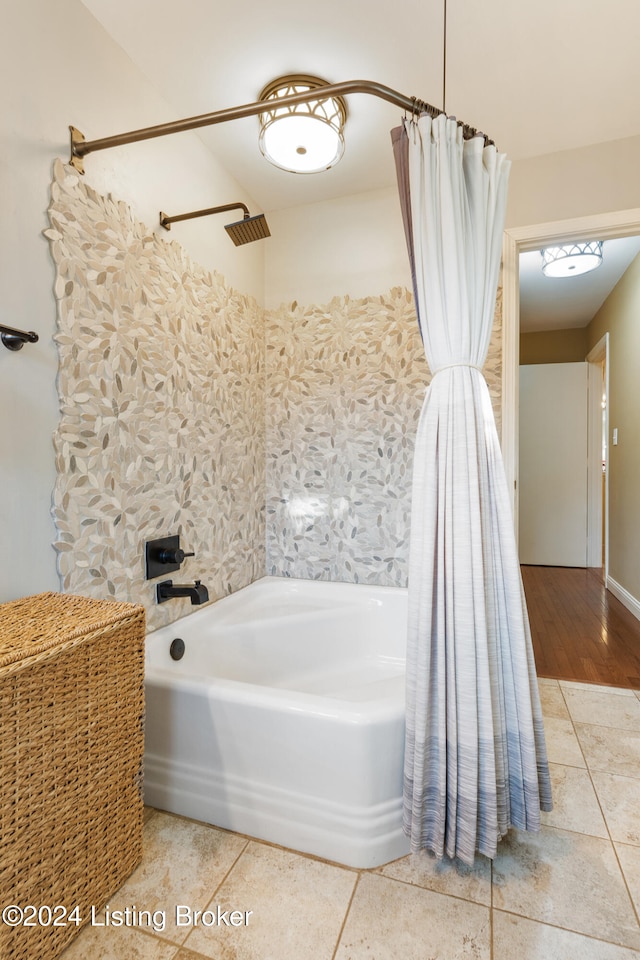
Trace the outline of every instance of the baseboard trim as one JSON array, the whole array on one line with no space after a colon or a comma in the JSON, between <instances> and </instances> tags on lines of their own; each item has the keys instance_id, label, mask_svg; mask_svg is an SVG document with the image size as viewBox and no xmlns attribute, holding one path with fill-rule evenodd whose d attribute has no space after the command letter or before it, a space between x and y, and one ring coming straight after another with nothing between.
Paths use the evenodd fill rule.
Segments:
<instances>
[{"instance_id":1,"label":"baseboard trim","mask_svg":"<svg viewBox=\"0 0 640 960\"><path fill-rule=\"evenodd\" d=\"M606 588L640 621L640 601L619 584L615 580L609 576L606 580Z\"/></svg>"}]
</instances>

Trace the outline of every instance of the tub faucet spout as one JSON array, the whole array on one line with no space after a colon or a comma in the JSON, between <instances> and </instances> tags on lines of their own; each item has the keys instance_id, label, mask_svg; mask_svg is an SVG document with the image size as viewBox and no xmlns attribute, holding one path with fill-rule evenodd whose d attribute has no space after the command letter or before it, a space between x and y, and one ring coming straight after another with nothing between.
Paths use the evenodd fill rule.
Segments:
<instances>
[{"instance_id":1,"label":"tub faucet spout","mask_svg":"<svg viewBox=\"0 0 640 960\"><path fill-rule=\"evenodd\" d=\"M156 595L157 603L163 603L170 599L180 597L190 597L192 605L198 605L207 602L209 598L207 587L202 584L200 580L196 580L193 584L174 584L172 580L166 580L156 585Z\"/></svg>"}]
</instances>

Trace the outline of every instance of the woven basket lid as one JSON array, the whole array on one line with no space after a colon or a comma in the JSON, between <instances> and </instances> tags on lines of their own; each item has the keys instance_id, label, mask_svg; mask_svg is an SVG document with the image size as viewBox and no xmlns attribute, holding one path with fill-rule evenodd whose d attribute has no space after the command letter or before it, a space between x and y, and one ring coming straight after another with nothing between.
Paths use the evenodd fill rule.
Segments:
<instances>
[{"instance_id":1,"label":"woven basket lid","mask_svg":"<svg viewBox=\"0 0 640 960\"><path fill-rule=\"evenodd\" d=\"M144 608L135 604L51 592L47 592L0 604L0 668L9 665L81 639L87 635L127 619L141 617L144 631Z\"/></svg>"}]
</instances>

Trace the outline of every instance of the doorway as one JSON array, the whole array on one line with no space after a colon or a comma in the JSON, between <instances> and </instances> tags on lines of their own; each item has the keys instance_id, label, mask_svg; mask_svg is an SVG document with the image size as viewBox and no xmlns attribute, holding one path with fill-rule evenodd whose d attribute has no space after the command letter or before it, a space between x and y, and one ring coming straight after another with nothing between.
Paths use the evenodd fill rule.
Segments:
<instances>
[{"instance_id":1,"label":"doorway","mask_svg":"<svg viewBox=\"0 0 640 960\"><path fill-rule=\"evenodd\" d=\"M502 448L504 464L510 491L516 532L518 528L519 439L518 430L519 408L519 347L520 319L519 258L521 252L538 250L545 246L573 240L610 239L640 235L640 209L626 211L509 229L505 231L503 245L503 355L502 410Z\"/></svg>"},{"instance_id":2,"label":"doorway","mask_svg":"<svg viewBox=\"0 0 640 960\"><path fill-rule=\"evenodd\" d=\"M602 568L605 584L608 578L608 445L609 347L609 335L607 332L587 355L588 400L587 473L587 567Z\"/></svg>"},{"instance_id":3,"label":"doorway","mask_svg":"<svg viewBox=\"0 0 640 960\"><path fill-rule=\"evenodd\" d=\"M519 465L520 484L519 509L519 550L522 563L532 565L583 567L597 568L606 579L608 569L608 469L608 346L609 334L605 334L583 361L530 363L526 355L520 369Z\"/></svg>"},{"instance_id":4,"label":"doorway","mask_svg":"<svg viewBox=\"0 0 640 960\"><path fill-rule=\"evenodd\" d=\"M589 386L589 470L588 483L589 517L587 567L581 570L535 567L522 568L534 632L537 606L540 622L555 631L547 645L563 663L554 667L557 672L539 671L545 676L633 687L640 675L640 661L636 652L640 647L640 607L633 605L634 597L625 598L615 581L610 579L607 525L609 472L606 468L610 453L602 440L609 435L609 339L604 337L586 357ZM519 524L519 322L520 310L519 253L573 240L610 239L640 235L640 209L619 213L589 217L506 231L503 249L504 358L503 377L503 456L511 492L516 532ZM564 653L575 640L575 656L567 658ZM589 614L589 623L581 624L576 612ZM536 660L544 655L537 649Z\"/></svg>"}]
</instances>

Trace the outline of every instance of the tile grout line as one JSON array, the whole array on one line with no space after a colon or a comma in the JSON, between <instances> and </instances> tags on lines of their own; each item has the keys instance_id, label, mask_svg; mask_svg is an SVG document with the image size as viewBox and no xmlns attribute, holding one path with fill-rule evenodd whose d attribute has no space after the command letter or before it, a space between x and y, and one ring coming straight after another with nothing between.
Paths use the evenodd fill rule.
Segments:
<instances>
[{"instance_id":1,"label":"tile grout line","mask_svg":"<svg viewBox=\"0 0 640 960\"><path fill-rule=\"evenodd\" d=\"M637 953L640 958L640 949L626 945L601 937L588 934L570 927L565 927L558 924L552 923L547 920L542 920L519 914L511 910L504 908L499 908L499 912L505 913L510 916L553 929L562 931L598 943L602 943L610 945L622 950L625 950Z\"/></svg>"},{"instance_id":2,"label":"tile grout line","mask_svg":"<svg viewBox=\"0 0 640 960\"><path fill-rule=\"evenodd\" d=\"M637 907L628 885L627 879L616 847L616 843L611 839L611 844L613 849L614 855L620 871L625 888L629 897L632 909L639 929L640 929L640 912Z\"/></svg>"},{"instance_id":3,"label":"tile grout line","mask_svg":"<svg viewBox=\"0 0 640 960\"><path fill-rule=\"evenodd\" d=\"M221 888L228 878L240 859L247 850L250 842L248 838L244 845L220 882L216 886L210 899L207 903L208 907L217 896Z\"/></svg>"},{"instance_id":4,"label":"tile grout line","mask_svg":"<svg viewBox=\"0 0 640 960\"><path fill-rule=\"evenodd\" d=\"M361 872L377 876L389 881L431 893L454 900L457 900L490 909L491 903L491 890L490 893L490 904L466 897L458 893L446 892L422 885L406 879L390 876L381 872L381 868L372 868Z\"/></svg>"},{"instance_id":5,"label":"tile grout line","mask_svg":"<svg viewBox=\"0 0 640 960\"><path fill-rule=\"evenodd\" d=\"M345 913L336 941L334 949L331 956L331 960L335 960L340 944L354 898L362 876L362 871L358 871L356 879Z\"/></svg>"},{"instance_id":6,"label":"tile grout line","mask_svg":"<svg viewBox=\"0 0 640 960\"><path fill-rule=\"evenodd\" d=\"M171 946L175 946L178 952L184 948L189 949L186 944L193 931L190 931L181 943L176 944L176 941L169 939L161 934L140 927L135 929L140 933L156 942L160 942ZM246 839L245 844L225 874L223 878L214 890L212 897L208 900L203 909L206 910L215 898L221 887L228 877L245 851L249 843L249 839ZM202 822L176 815L171 814L174 818L181 819L200 824ZM217 830L222 830L212 825L208 825ZM172 959L175 960L177 952ZM231 834L231 831L223 831Z\"/></svg>"},{"instance_id":7,"label":"tile grout line","mask_svg":"<svg viewBox=\"0 0 640 960\"><path fill-rule=\"evenodd\" d=\"M489 916L489 932L490 936L489 945L489 960L494 960L494 859L492 858L490 862L490 893Z\"/></svg>"},{"instance_id":8,"label":"tile grout line","mask_svg":"<svg viewBox=\"0 0 640 960\"><path fill-rule=\"evenodd\" d=\"M640 915L630 891L626 876L621 863L601 801L593 778L591 769L578 734L570 708L563 691L562 686L560 686L563 698L569 715L573 730L584 760L587 773L606 829L613 854L618 867L623 884L628 896L634 917L640 930ZM606 771L592 771L594 772L608 772ZM607 728L610 729L620 729L618 728Z\"/></svg>"},{"instance_id":9,"label":"tile grout line","mask_svg":"<svg viewBox=\"0 0 640 960\"><path fill-rule=\"evenodd\" d=\"M161 933L157 933L144 927L132 926L125 928L142 936L155 943L159 943L168 947L172 947L178 952L169 960L174 960L177 955L184 947L185 942L181 943L169 939ZM65 950L60 956L61 960L64 960L66 951L76 943L77 938L74 938L66 945ZM92 928L91 926L84 925L79 932ZM191 951L199 956L196 951ZM207 958L202 959L207 960Z\"/></svg>"},{"instance_id":10,"label":"tile grout line","mask_svg":"<svg viewBox=\"0 0 640 960\"><path fill-rule=\"evenodd\" d=\"M250 841L246 838L244 845L219 883L216 885L212 894L205 904L203 910L207 910L216 899L221 888L226 881L249 846ZM186 946L189 940L197 929L194 925L188 933L181 946L190 949ZM232 831L225 831L228 833L232 833ZM222 829L216 828L213 829Z\"/></svg>"},{"instance_id":11,"label":"tile grout line","mask_svg":"<svg viewBox=\"0 0 640 960\"><path fill-rule=\"evenodd\" d=\"M310 861L320 863L354 873L359 873L362 868L358 868L343 864L335 860L328 859L315 854L309 853L271 841L266 840L246 834L241 833L225 828L217 827L214 825L208 825L215 829L227 832L231 835L244 839L249 843L253 843L259 846L281 851L285 852ZM378 868L363 868L374 870ZM193 822L203 823L203 821L195 821Z\"/></svg>"},{"instance_id":12,"label":"tile grout line","mask_svg":"<svg viewBox=\"0 0 640 960\"><path fill-rule=\"evenodd\" d=\"M178 952L169 960L176 960L183 949L187 949L192 956L189 960L206 960L211 960L204 955L190 948L186 948L182 945L178 947Z\"/></svg>"}]
</instances>

